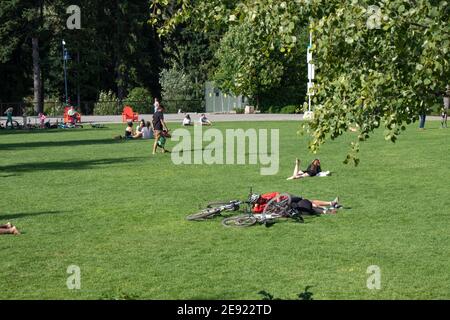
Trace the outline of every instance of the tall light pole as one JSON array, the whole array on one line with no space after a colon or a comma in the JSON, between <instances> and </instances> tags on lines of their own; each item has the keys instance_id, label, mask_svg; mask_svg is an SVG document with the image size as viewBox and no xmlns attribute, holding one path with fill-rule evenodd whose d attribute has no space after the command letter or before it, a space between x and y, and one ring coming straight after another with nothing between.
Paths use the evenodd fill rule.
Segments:
<instances>
[{"instance_id":1,"label":"tall light pole","mask_svg":"<svg viewBox=\"0 0 450 320\"><path fill-rule=\"evenodd\" d=\"M64 40L62 40L63 57L64 67L65 88L65 101L67 105L69 101L68 96L68 91L67 74L67 62L70 58L69 54L66 48L65 47L66 44Z\"/></svg>"},{"instance_id":2,"label":"tall light pole","mask_svg":"<svg viewBox=\"0 0 450 320\"><path fill-rule=\"evenodd\" d=\"M311 49L312 51L312 33L310 33L310 40L309 45L307 51L308 74L308 89L307 93L308 97L308 111L311 112L311 96L314 95L314 91L313 93L314 88L314 84L313 80L315 79L315 67L313 63L313 59Z\"/></svg>"},{"instance_id":3,"label":"tall light pole","mask_svg":"<svg viewBox=\"0 0 450 320\"><path fill-rule=\"evenodd\" d=\"M308 109L309 110L304 113L303 119L308 120L312 120L314 116L314 112L313 114L311 103L312 105L312 97L314 94L314 88L315 70L315 66L313 62L312 45L313 47L312 38L312 32L310 32L309 43L308 47L307 48L307 54L308 76L307 93L308 99Z\"/></svg>"}]
</instances>

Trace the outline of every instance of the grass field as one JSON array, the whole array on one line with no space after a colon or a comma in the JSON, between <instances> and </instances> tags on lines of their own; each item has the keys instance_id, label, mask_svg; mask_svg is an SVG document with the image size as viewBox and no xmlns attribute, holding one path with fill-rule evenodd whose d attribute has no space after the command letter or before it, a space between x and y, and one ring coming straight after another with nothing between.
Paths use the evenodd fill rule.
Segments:
<instances>
[{"instance_id":1,"label":"grass field","mask_svg":"<svg viewBox=\"0 0 450 320\"><path fill-rule=\"evenodd\" d=\"M285 181L292 171L295 157L300 157L304 162L313 160L307 149L307 137L297 136L298 122L258 122L254 123L219 123L214 128L280 128L280 172L273 176L260 176L260 166L250 165L173 165L169 154L152 156L150 143L145 141L116 142L111 136L122 133L122 125L110 125L105 129L91 129L22 133L0 132L0 223L13 222L22 232L22 236L0 236L0 299L261 299L258 291L265 290L278 298L293 299L309 285L314 299L450 299L450 130L438 130L439 122L428 122L426 131L418 131L416 126L410 126L396 144L385 142L381 130L361 147L361 165L357 168L342 164L352 138L350 134L324 145L319 154L323 169L333 171L332 177ZM204 222L187 222L184 217L212 200L245 199L251 185L258 192L286 191L312 199L332 200L338 194L346 208L336 215L308 218L304 224L281 222L269 228L258 226L245 229L228 229L221 226L220 219ZM81 290L68 290L66 285L68 265L78 265L81 270ZM366 270L371 264L381 267L381 290L368 290ZM169 149L175 144L169 141Z\"/></svg>"}]
</instances>

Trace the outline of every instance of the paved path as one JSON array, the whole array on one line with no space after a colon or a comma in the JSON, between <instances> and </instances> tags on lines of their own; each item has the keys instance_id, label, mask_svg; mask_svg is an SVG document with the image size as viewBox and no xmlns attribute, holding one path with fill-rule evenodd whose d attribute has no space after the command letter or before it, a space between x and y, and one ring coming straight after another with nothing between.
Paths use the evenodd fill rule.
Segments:
<instances>
[{"instance_id":1,"label":"paved path","mask_svg":"<svg viewBox=\"0 0 450 320\"><path fill-rule=\"evenodd\" d=\"M207 114L208 119L213 122L234 122L245 121L249 122L254 121L299 121L303 120L303 114ZM82 123L122 123L122 116L82 116ZM181 123L184 117L184 114L165 114L165 118L167 122L177 122ZM190 113L193 122L197 122L201 114ZM152 114L146 115L139 115L139 119L144 119L147 121L152 119ZM442 118L435 116L427 116L427 121L429 120L434 121L439 120ZM51 117L49 118L53 123L57 118L60 122L63 117ZM31 118L31 123L37 123L40 121L35 117L28 117ZM24 122L22 117L16 117L13 119L20 123ZM6 121L6 117L2 117L1 120Z\"/></svg>"}]
</instances>

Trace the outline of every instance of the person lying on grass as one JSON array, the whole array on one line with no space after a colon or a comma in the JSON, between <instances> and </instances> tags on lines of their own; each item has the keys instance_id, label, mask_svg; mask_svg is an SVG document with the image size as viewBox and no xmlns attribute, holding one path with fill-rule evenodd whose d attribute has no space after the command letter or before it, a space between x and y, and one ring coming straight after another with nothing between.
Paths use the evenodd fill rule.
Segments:
<instances>
[{"instance_id":1,"label":"person lying on grass","mask_svg":"<svg viewBox=\"0 0 450 320\"><path fill-rule=\"evenodd\" d=\"M330 171L322 172L320 160L318 159L313 160L311 164L309 165L305 171L300 170L300 159L296 158L294 171L292 176L286 179L288 180L299 179L307 177L322 176L326 176L330 174Z\"/></svg>"},{"instance_id":2,"label":"person lying on grass","mask_svg":"<svg viewBox=\"0 0 450 320\"><path fill-rule=\"evenodd\" d=\"M8 223L4 225L0 225L0 235L7 234L19 235L20 233L18 229L10 223L8 221Z\"/></svg>"},{"instance_id":3,"label":"person lying on grass","mask_svg":"<svg viewBox=\"0 0 450 320\"><path fill-rule=\"evenodd\" d=\"M342 207L339 203L339 198L337 197L332 201L313 200L309 200L304 198L300 196L291 195L291 208L295 210L301 214L316 215L325 214L335 214L338 208ZM281 194L278 192L271 192L260 195L255 193L250 196L250 202L252 206L252 213L262 213L270 200L279 196Z\"/></svg>"}]
</instances>

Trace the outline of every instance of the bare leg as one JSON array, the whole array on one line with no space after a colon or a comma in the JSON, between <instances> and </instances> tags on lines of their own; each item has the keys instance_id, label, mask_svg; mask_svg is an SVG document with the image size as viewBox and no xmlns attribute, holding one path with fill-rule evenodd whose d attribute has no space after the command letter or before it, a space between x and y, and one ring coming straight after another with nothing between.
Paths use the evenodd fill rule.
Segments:
<instances>
[{"instance_id":1,"label":"bare leg","mask_svg":"<svg viewBox=\"0 0 450 320\"><path fill-rule=\"evenodd\" d=\"M10 228L0 228L0 235L5 234L10 234L19 235L20 233L17 229L16 227L12 227Z\"/></svg>"},{"instance_id":2,"label":"bare leg","mask_svg":"<svg viewBox=\"0 0 450 320\"><path fill-rule=\"evenodd\" d=\"M318 200L311 200L311 201L313 205L313 207L325 207L330 206L333 204L330 202Z\"/></svg>"},{"instance_id":3,"label":"bare leg","mask_svg":"<svg viewBox=\"0 0 450 320\"><path fill-rule=\"evenodd\" d=\"M286 180L290 180L302 178L303 171L302 173L299 168L300 168L300 160L297 158L296 157L294 172L293 170L293 175Z\"/></svg>"},{"instance_id":4,"label":"bare leg","mask_svg":"<svg viewBox=\"0 0 450 320\"><path fill-rule=\"evenodd\" d=\"M158 145L158 141L160 137L161 132L157 131L154 133L154 137L155 141L153 147L153 155L157 153L156 152Z\"/></svg>"},{"instance_id":5,"label":"bare leg","mask_svg":"<svg viewBox=\"0 0 450 320\"><path fill-rule=\"evenodd\" d=\"M292 176L294 176L298 175L299 170L300 166L300 160L297 158L296 158L294 171Z\"/></svg>"}]
</instances>

